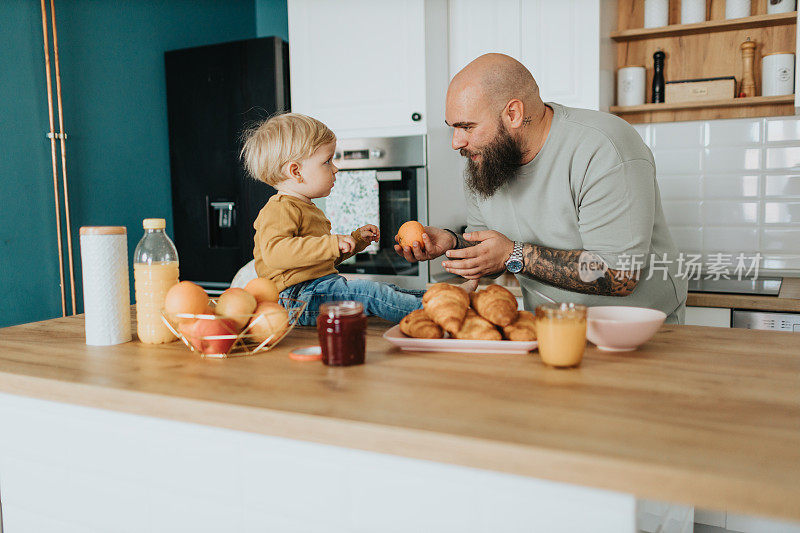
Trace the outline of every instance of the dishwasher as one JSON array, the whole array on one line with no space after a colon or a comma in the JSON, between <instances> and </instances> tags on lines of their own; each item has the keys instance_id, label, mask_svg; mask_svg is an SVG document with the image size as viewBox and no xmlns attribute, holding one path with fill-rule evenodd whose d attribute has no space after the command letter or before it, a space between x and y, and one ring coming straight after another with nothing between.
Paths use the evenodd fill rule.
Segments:
<instances>
[{"instance_id":1,"label":"dishwasher","mask_svg":"<svg viewBox=\"0 0 800 533\"><path fill-rule=\"evenodd\" d=\"M781 312L771 312L740 310L734 309L732 313L732 327L737 328L741 328L765 330L773 330L795 332L800 332L800 314Z\"/></svg>"}]
</instances>

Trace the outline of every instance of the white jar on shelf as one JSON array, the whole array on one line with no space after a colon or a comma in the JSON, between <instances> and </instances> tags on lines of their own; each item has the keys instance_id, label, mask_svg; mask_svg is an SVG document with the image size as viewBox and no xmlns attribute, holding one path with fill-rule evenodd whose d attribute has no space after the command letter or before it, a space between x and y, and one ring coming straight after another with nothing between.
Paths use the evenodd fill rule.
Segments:
<instances>
[{"instance_id":1,"label":"white jar on shelf","mask_svg":"<svg viewBox=\"0 0 800 533\"><path fill-rule=\"evenodd\" d=\"M645 0L644 19L644 27L647 28L660 27L668 25L669 17L669 0Z\"/></svg>"},{"instance_id":2,"label":"white jar on shelf","mask_svg":"<svg viewBox=\"0 0 800 533\"><path fill-rule=\"evenodd\" d=\"M767 0L767 14L773 14L791 12L796 10L796 0Z\"/></svg>"},{"instance_id":3,"label":"white jar on shelf","mask_svg":"<svg viewBox=\"0 0 800 533\"><path fill-rule=\"evenodd\" d=\"M726 6L725 19L733 19L747 17L751 15L751 0L726 0Z\"/></svg>"},{"instance_id":4,"label":"white jar on shelf","mask_svg":"<svg viewBox=\"0 0 800 533\"><path fill-rule=\"evenodd\" d=\"M794 81L795 55L792 53L775 53L766 55L762 57L762 96L769 96L790 95L794 93Z\"/></svg>"},{"instance_id":5,"label":"white jar on shelf","mask_svg":"<svg viewBox=\"0 0 800 533\"><path fill-rule=\"evenodd\" d=\"M703 22L706 20L706 0L681 0L681 24L687 24Z\"/></svg>"},{"instance_id":6,"label":"white jar on shelf","mask_svg":"<svg viewBox=\"0 0 800 533\"><path fill-rule=\"evenodd\" d=\"M618 69L617 76L617 106L633 106L645 104L645 92L646 70L644 66L625 66Z\"/></svg>"}]
</instances>

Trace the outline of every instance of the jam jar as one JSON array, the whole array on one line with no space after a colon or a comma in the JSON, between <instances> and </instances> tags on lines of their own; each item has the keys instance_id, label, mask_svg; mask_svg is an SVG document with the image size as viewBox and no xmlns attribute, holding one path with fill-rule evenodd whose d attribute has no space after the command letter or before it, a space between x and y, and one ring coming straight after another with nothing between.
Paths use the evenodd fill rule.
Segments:
<instances>
[{"instance_id":1,"label":"jam jar","mask_svg":"<svg viewBox=\"0 0 800 533\"><path fill-rule=\"evenodd\" d=\"M324 364L331 366L347 366L365 363L365 342L367 319L363 312L363 306L360 302L352 301L335 301L323 303L320 307L317 323L318 336L322 352L322 360Z\"/></svg>"}]
</instances>

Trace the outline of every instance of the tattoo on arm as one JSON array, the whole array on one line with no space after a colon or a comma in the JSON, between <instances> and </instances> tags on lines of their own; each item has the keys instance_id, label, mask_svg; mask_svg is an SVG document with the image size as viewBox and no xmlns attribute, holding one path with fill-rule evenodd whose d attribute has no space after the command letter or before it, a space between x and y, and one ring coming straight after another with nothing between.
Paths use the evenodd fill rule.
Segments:
<instances>
[{"instance_id":1,"label":"tattoo on arm","mask_svg":"<svg viewBox=\"0 0 800 533\"><path fill-rule=\"evenodd\" d=\"M626 296L632 293L638 282L638 273L634 272L607 268L601 258L583 250L562 250L526 243L523 246L524 267L521 273L526 276L566 290L587 294L610 296Z\"/></svg>"}]
</instances>

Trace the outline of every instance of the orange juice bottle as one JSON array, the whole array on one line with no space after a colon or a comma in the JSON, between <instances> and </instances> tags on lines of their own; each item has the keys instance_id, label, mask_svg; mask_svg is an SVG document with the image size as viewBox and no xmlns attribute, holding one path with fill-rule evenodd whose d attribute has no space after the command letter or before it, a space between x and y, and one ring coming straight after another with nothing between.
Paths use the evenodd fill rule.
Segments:
<instances>
[{"instance_id":1,"label":"orange juice bottle","mask_svg":"<svg viewBox=\"0 0 800 533\"><path fill-rule=\"evenodd\" d=\"M143 219L144 234L134 251L134 279L138 338L142 343L157 344L171 342L177 339L163 321L161 314L168 290L178 282L179 272L178 254L174 244L164 231L166 225L164 218Z\"/></svg>"}]
</instances>

